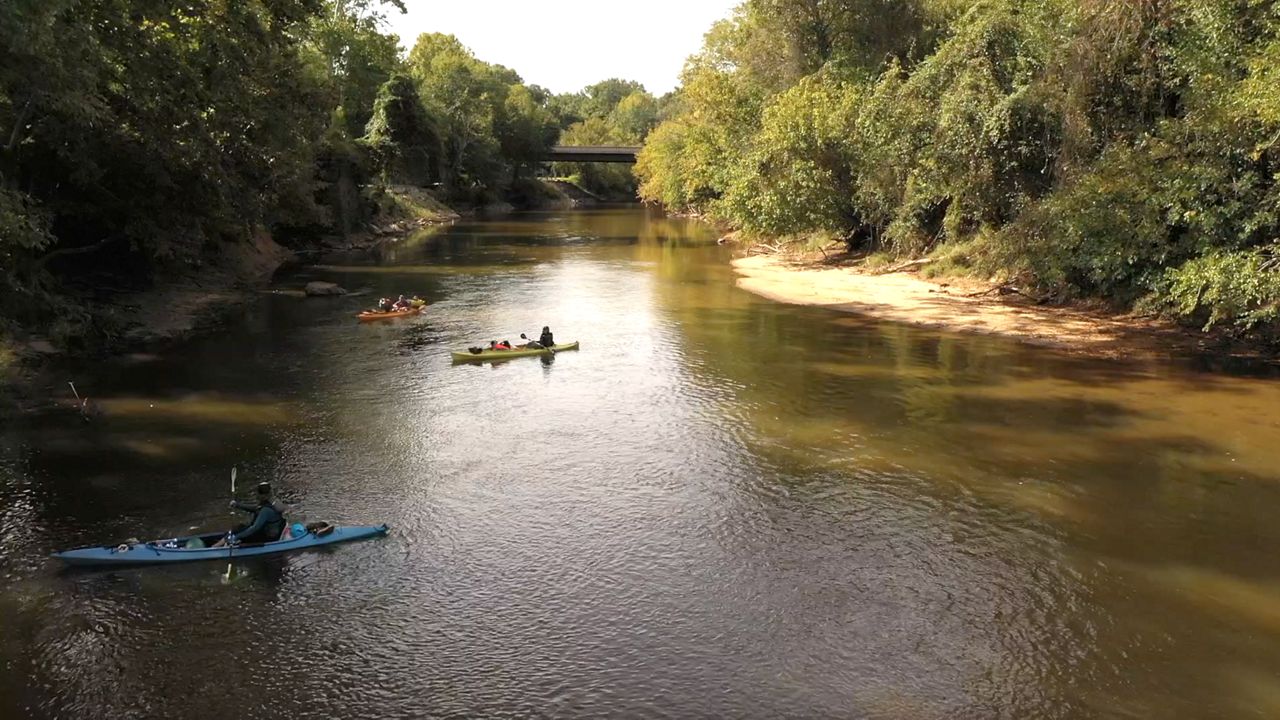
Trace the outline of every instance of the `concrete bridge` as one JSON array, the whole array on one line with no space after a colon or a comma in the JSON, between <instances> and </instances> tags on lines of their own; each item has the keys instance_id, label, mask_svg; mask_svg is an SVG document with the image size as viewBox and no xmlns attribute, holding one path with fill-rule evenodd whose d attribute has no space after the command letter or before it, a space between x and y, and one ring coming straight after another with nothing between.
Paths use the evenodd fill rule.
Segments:
<instances>
[{"instance_id":1,"label":"concrete bridge","mask_svg":"<svg viewBox=\"0 0 1280 720\"><path fill-rule=\"evenodd\" d=\"M589 162L612 163L634 163L641 147L637 146L553 146L550 150L542 155L539 159L552 162Z\"/></svg>"}]
</instances>

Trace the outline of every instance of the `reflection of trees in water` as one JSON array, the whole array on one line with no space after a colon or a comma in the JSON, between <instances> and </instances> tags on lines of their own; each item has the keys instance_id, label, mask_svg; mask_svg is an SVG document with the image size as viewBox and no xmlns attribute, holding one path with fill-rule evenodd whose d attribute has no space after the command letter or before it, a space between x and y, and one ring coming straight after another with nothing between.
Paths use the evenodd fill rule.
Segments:
<instances>
[{"instance_id":1,"label":"reflection of trees in water","mask_svg":"<svg viewBox=\"0 0 1280 720\"><path fill-rule=\"evenodd\" d=\"M1240 667L1275 667L1280 597L1280 557L1257 549L1280 546L1280 444L1275 443L1280 384L1244 378L1181 374L1177 369L1070 357L996 338L943 333L759 300L727 283L687 282L676 272L656 290L661 308L685 339L686 369L698 383L721 388L731 396L721 402L719 420L770 475L759 482L802 492L812 512L850 513L868 503L868 485L937 509L936 523L955 545L983 548L1005 532L1027 544L986 550L1013 563L1034 560L1058 579L1037 578L1038 603L1065 603L1062 617L1094 650L1077 659L1074 672L1114 678L1117 668L1160 667L1161 671L1136 682L1191 682L1209 667L1228 678L1217 658L1230 657ZM1253 682L1243 690L1255 695L1278 689ZM1242 649L1235 637L1267 638ZM759 501L770 506L783 502L763 491ZM1121 627L1128 635L1088 639ZM1170 661L1167 651L1173 645L1187 649ZM1010 615L1035 611L1012 603Z\"/></svg>"},{"instance_id":2,"label":"reflection of trees in water","mask_svg":"<svg viewBox=\"0 0 1280 720\"><path fill-rule=\"evenodd\" d=\"M1251 501L1238 485L1268 488L1278 473L1280 449L1260 437L1273 428L1257 421L1280 406L1280 388L1249 380L1228 378L1207 388L1199 378L1180 378L1171 371L1066 357L995 338L949 334L760 301L726 283L676 283L661 284L661 305L687 340L688 368L708 383L733 388L732 421L746 424L751 450L783 466L802 468L824 463L835 467L917 472L934 479L938 493L958 490L1050 523L1146 529L1153 542L1176 542L1180 533L1190 532L1205 503L1204 485L1223 485L1212 504L1232 518L1251 514L1223 504L1223 492L1244 506ZM1242 406L1234 388L1256 396ZM1257 529L1270 538L1278 533L1259 522ZM1123 542L1127 530L1117 530L1112 539ZM1232 536L1224 524L1220 538Z\"/></svg>"}]
</instances>

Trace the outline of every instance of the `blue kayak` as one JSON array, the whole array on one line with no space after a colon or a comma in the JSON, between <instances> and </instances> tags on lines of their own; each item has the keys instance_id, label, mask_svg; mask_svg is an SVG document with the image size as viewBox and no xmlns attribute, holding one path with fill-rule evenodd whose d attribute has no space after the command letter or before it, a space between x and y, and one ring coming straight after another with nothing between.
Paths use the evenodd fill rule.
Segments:
<instances>
[{"instance_id":1,"label":"blue kayak","mask_svg":"<svg viewBox=\"0 0 1280 720\"><path fill-rule=\"evenodd\" d=\"M256 544L243 544L232 547L210 547L226 535L218 533L144 542L128 542L113 546L87 547L53 553L53 557L75 566L140 565L164 564L212 560L229 560L303 550L334 544L383 536L388 532L388 526L384 524L376 526L330 526L314 530L309 529L305 534L285 540Z\"/></svg>"}]
</instances>

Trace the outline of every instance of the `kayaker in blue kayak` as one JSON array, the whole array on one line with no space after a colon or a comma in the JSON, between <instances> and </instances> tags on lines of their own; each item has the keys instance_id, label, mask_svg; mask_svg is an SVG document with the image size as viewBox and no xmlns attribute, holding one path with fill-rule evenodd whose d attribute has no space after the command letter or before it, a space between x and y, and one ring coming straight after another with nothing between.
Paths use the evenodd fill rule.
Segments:
<instances>
[{"instance_id":1,"label":"kayaker in blue kayak","mask_svg":"<svg viewBox=\"0 0 1280 720\"><path fill-rule=\"evenodd\" d=\"M231 540L238 544L245 543L264 543L278 540L287 524L284 515L285 506L272 500L270 483L262 482L257 485L257 504L250 504L232 500L231 508L253 513L253 520L250 524L239 525L230 532L227 537L215 544L214 547L223 547Z\"/></svg>"}]
</instances>

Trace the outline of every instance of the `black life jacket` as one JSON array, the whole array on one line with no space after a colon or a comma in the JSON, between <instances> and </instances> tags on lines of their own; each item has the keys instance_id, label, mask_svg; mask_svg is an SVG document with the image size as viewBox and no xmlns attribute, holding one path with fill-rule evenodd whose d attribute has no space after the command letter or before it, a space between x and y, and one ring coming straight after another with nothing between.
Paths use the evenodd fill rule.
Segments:
<instances>
[{"instance_id":1,"label":"black life jacket","mask_svg":"<svg viewBox=\"0 0 1280 720\"><path fill-rule=\"evenodd\" d=\"M283 512L273 503L260 506L257 512L260 513L269 511L275 518L269 517L263 528L263 532L272 538L277 539L281 536L286 525L286 521Z\"/></svg>"}]
</instances>

